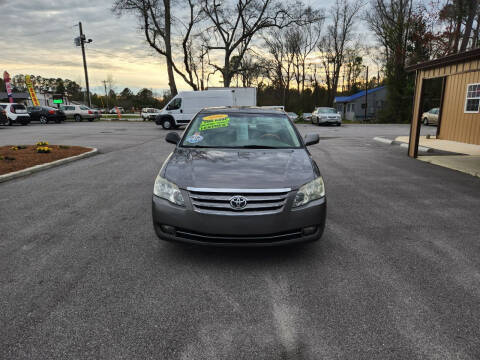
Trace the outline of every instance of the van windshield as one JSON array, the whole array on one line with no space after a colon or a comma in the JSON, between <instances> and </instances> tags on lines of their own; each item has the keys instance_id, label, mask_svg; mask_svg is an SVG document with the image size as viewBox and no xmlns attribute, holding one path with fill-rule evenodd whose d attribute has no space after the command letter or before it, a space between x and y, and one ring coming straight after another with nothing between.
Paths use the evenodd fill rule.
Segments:
<instances>
[{"instance_id":1,"label":"van windshield","mask_svg":"<svg viewBox=\"0 0 480 360\"><path fill-rule=\"evenodd\" d=\"M187 130L183 138L180 146L189 148L196 147L200 148L204 147L211 148L297 148L301 147L301 142L294 128L285 114L231 113L227 112L217 113L202 113L197 115Z\"/></svg>"}]
</instances>

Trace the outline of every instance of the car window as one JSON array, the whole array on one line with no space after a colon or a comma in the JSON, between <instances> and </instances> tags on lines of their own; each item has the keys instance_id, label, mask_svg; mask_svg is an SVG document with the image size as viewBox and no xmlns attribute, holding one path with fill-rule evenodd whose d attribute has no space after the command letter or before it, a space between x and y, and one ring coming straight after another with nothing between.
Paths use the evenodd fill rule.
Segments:
<instances>
[{"instance_id":1,"label":"car window","mask_svg":"<svg viewBox=\"0 0 480 360\"><path fill-rule=\"evenodd\" d=\"M230 113L226 112L211 114L202 113L197 115L186 132L182 141L181 146L188 147L202 147L235 148L253 147L280 148L296 148L301 147L301 143L295 130L286 115L280 114Z\"/></svg>"},{"instance_id":2,"label":"car window","mask_svg":"<svg viewBox=\"0 0 480 360\"><path fill-rule=\"evenodd\" d=\"M6 105L0 105L0 108L5 109L6 109Z\"/></svg>"},{"instance_id":3,"label":"car window","mask_svg":"<svg viewBox=\"0 0 480 360\"><path fill-rule=\"evenodd\" d=\"M336 113L337 111L335 109L331 108L322 108L317 111L320 113Z\"/></svg>"},{"instance_id":4,"label":"car window","mask_svg":"<svg viewBox=\"0 0 480 360\"><path fill-rule=\"evenodd\" d=\"M181 104L182 100L181 98L176 98L168 105L167 110L174 110L179 109L181 108Z\"/></svg>"},{"instance_id":5,"label":"car window","mask_svg":"<svg viewBox=\"0 0 480 360\"><path fill-rule=\"evenodd\" d=\"M14 104L16 105L12 105L13 109L18 110L26 110L26 107L24 105L18 104Z\"/></svg>"},{"instance_id":6,"label":"car window","mask_svg":"<svg viewBox=\"0 0 480 360\"><path fill-rule=\"evenodd\" d=\"M89 110L89 108L85 106L80 106L80 109L83 110Z\"/></svg>"}]
</instances>

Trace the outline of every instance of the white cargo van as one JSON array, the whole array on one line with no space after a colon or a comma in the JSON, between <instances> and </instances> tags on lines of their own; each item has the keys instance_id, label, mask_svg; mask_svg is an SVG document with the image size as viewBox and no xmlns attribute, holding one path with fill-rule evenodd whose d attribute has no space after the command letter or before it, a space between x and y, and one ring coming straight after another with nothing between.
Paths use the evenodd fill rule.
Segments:
<instances>
[{"instance_id":1,"label":"white cargo van","mask_svg":"<svg viewBox=\"0 0 480 360\"><path fill-rule=\"evenodd\" d=\"M206 107L229 106L256 106L256 88L247 88L251 93L237 90L241 88L215 88L214 90L196 91L190 91L180 92L164 107L156 118L156 124L161 126L165 129L169 129L188 124L193 118L197 112ZM254 96L251 95L253 89Z\"/></svg>"}]
</instances>

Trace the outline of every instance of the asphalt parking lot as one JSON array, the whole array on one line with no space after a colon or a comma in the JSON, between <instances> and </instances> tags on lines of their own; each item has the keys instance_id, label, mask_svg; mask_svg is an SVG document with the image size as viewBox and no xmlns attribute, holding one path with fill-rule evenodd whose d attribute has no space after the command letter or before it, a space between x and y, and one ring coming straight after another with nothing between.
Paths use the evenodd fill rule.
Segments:
<instances>
[{"instance_id":1,"label":"asphalt parking lot","mask_svg":"<svg viewBox=\"0 0 480 360\"><path fill-rule=\"evenodd\" d=\"M166 132L152 123L102 122L35 125L24 127L0 127L0 145L33 143L42 139L54 144L95 146L101 151L97 156L0 184L0 359L342 359L480 359L480 179L406 157L406 149L375 142L373 136L393 137L408 134L408 125L347 125L340 127L299 126L301 132L318 132L322 141L310 149L323 174L329 199L326 230L322 242L291 248L247 249L222 249L190 247L158 242L151 224L151 195L155 176L172 147L163 140ZM433 134L435 127L421 130Z\"/></svg>"}]
</instances>

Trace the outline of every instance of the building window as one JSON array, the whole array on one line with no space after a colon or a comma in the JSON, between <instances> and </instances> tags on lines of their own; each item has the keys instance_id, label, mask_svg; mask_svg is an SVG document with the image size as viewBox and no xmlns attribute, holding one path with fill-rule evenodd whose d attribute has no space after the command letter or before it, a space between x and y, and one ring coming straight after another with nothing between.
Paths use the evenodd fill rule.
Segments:
<instances>
[{"instance_id":1,"label":"building window","mask_svg":"<svg viewBox=\"0 0 480 360\"><path fill-rule=\"evenodd\" d=\"M354 112L355 110L355 105L353 102L351 105L351 112Z\"/></svg>"},{"instance_id":2,"label":"building window","mask_svg":"<svg viewBox=\"0 0 480 360\"><path fill-rule=\"evenodd\" d=\"M467 113L478 113L480 108L480 83L475 83L477 84L468 84L467 86L467 90L465 106L464 112Z\"/></svg>"}]
</instances>

